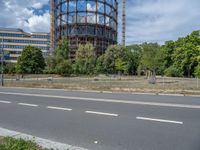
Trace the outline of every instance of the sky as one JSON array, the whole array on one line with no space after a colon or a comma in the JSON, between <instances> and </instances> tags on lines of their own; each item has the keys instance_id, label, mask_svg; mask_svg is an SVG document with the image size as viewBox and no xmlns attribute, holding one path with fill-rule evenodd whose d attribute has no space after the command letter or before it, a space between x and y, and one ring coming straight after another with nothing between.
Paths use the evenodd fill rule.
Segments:
<instances>
[{"instance_id":1,"label":"sky","mask_svg":"<svg viewBox=\"0 0 200 150\"><path fill-rule=\"evenodd\" d=\"M136 44L146 42L153 42L164 43L164 41L172 40L176 40L180 37L186 36L195 30L200 30L200 0L127 0L126 10L127 14L126 36L126 41L127 45L132 44ZM0 0L0 27L20 28L27 32L49 32L50 23L49 4L49 0ZM121 0L117 0L119 1L119 35L118 42L121 43Z\"/></svg>"}]
</instances>

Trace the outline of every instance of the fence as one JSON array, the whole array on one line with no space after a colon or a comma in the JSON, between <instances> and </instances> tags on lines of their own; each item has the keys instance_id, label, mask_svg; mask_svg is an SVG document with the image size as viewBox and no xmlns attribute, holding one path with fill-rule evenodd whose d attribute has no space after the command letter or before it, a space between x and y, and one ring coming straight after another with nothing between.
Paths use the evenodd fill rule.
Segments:
<instances>
[{"instance_id":1,"label":"fence","mask_svg":"<svg viewBox=\"0 0 200 150\"><path fill-rule=\"evenodd\" d=\"M17 76L6 76L5 79L5 85L8 86L38 87L51 88L74 89L88 90L113 91L118 91L133 92L137 91L152 92L152 91L156 92L189 92L200 93L200 79L198 78L183 78L161 77L157 77L156 82L155 84L149 82L149 81L150 80L145 77L131 76L121 76L123 77L113 75L105 76L104 75L93 77L63 77L48 75L27 75L23 77L24 78Z\"/></svg>"}]
</instances>

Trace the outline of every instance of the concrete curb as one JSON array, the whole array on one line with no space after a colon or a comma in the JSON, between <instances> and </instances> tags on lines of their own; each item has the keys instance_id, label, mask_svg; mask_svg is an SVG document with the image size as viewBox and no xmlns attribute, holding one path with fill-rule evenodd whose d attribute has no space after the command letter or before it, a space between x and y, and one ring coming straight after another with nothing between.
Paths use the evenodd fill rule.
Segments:
<instances>
[{"instance_id":1,"label":"concrete curb","mask_svg":"<svg viewBox=\"0 0 200 150\"><path fill-rule=\"evenodd\" d=\"M32 136L32 135L25 134L20 132L9 130L4 128L0 128L0 136L7 137L5 136L13 137L17 139L18 139L22 138L21 139L34 141L36 143L40 146L44 148L46 148L56 150L88 150L80 147L78 147L69 145L62 143L57 142L46 139L41 138Z\"/></svg>"}]
</instances>

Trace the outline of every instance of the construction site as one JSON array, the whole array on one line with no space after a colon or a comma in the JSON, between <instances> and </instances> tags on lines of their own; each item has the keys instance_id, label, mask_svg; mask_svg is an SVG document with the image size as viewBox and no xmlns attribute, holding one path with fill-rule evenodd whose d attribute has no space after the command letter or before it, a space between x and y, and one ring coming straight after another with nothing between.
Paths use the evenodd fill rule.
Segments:
<instances>
[{"instance_id":1,"label":"construction site","mask_svg":"<svg viewBox=\"0 0 200 150\"><path fill-rule=\"evenodd\" d=\"M70 54L70 58L74 58L79 45L80 44L92 43L94 47L96 52L98 56L104 53L106 49L109 45L117 44L118 34L118 4L117 0L51 0L51 49L54 50L59 40L65 37L69 41Z\"/></svg>"}]
</instances>

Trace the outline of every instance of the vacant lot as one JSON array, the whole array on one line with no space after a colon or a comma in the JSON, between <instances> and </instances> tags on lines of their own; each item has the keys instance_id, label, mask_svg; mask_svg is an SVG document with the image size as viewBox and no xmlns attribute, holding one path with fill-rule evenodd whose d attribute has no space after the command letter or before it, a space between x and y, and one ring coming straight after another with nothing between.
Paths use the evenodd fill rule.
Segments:
<instances>
[{"instance_id":1,"label":"vacant lot","mask_svg":"<svg viewBox=\"0 0 200 150\"><path fill-rule=\"evenodd\" d=\"M170 93L193 94L200 94L200 79L194 78L174 78L162 77L158 77L155 84L150 83L150 80L143 76L142 77L132 76L123 76L123 77L112 75L107 76L103 75L90 77L61 77L54 75L27 75L22 78L18 76L6 76L5 84L6 86L29 87L55 88L63 89L76 90L88 90L111 91L134 92L151 92Z\"/></svg>"}]
</instances>

